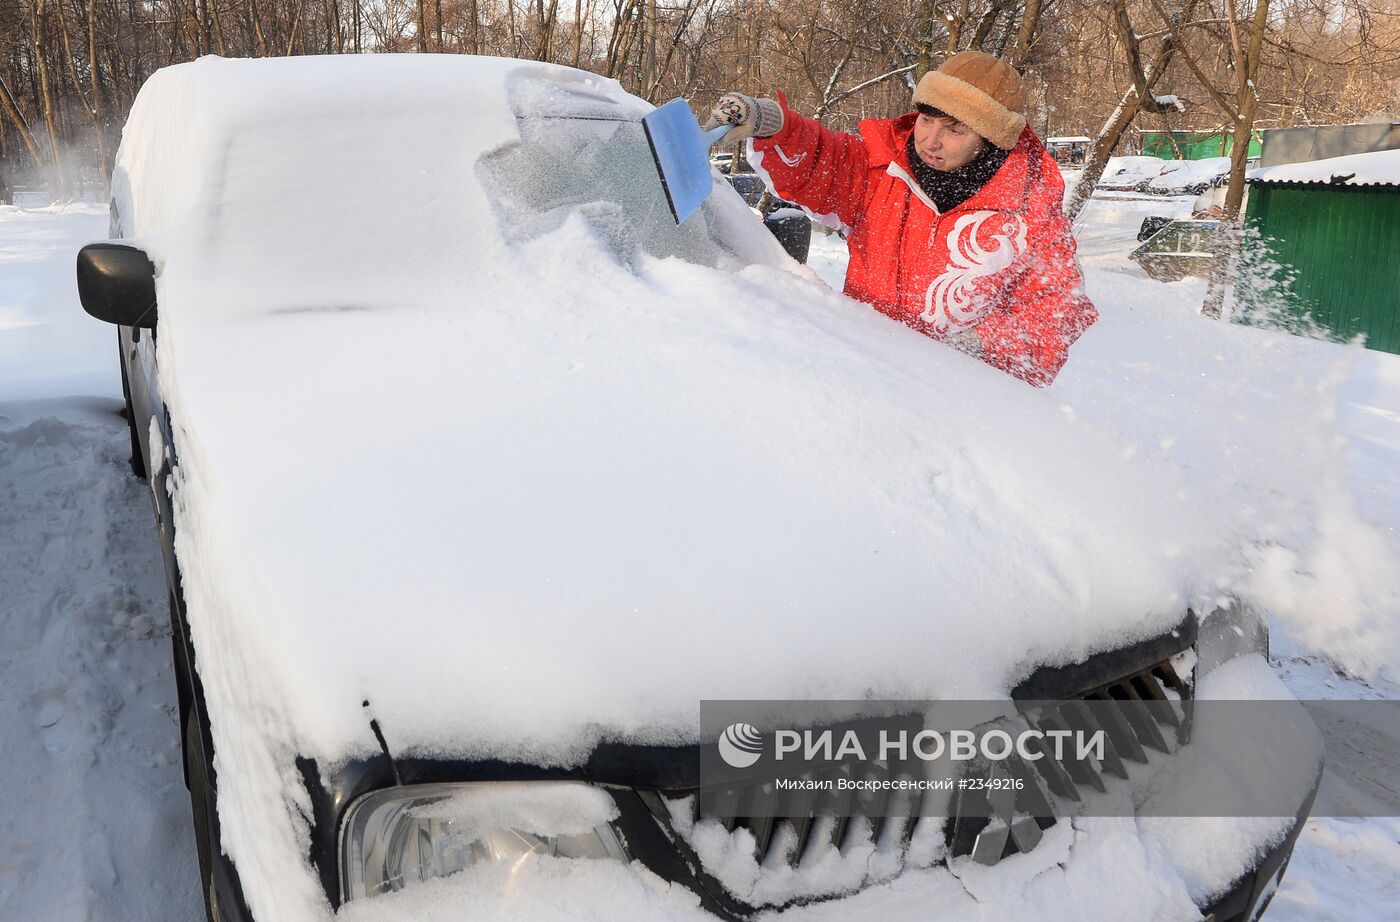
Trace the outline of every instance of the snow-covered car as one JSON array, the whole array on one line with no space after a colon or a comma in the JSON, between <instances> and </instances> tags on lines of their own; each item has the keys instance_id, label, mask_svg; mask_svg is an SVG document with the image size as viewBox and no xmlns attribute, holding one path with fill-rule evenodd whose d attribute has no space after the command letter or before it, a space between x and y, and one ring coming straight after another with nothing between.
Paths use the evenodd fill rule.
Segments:
<instances>
[{"instance_id":1,"label":"snow-covered car","mask_svg":"<svg viewBox=\"0 0 1400 922\"><path fill-rule=\"evenodd\" d=\"M1230 157L1207 158L1200 160L1168 160L1147 156L1110 157L1096 188L1107 191L1136 191L1159 195L1199 195L1222 184L1229 177Z\"/></svg>"},{"instance_id":2,"label":"snow-covered car","mask_svg":"<svg viewBox=\"0 0 1400 922\"><path fill-rule=\"evenodd\" d=\"M116 158L111 241L83 248L77 272L84 309L117 327L136 469L149 477L168 579L181 723L204 889L211 919L433 919L472 910L521 918L839 918L1248 919L1268 900L1315 789L1320 757L1302 742L1269 776L1291 798L1281 818L1075 817L1074 793L1150 767L1169 782L1196 742L1148 756L1155 725L1125 724L1123 759L1056 767L1055 813L1005 826L957 812L881 819L745 801L718 813L698 809L702 700L924 700L1207 701L1287 696L1267 666L1263 624L1198 577L1218 555L1180 492L1138 451L1100 436L1057 401L834 292L790 258L725 182L682 227L668 211L639 120L651 107L595 74L515 60L405 55L200 61L157 71L137 96Z\"/></svg>"},{"instance_id":3,"label":"snow-covered car","mask_svg":"<svg viewBox=\"0 0 1400 922\"><path fill-rule=\"evenodd\" d=\"M1197 160L1182 160L1164 161L1161 172L1146 184L1145 191L1153 194L1170 195L1201 195L1209 189L1220 186L1228 180L1231 164L1231 157L1216 157Z\"/></svg>"},{"instance_id":4,"label":"snow-covered car","mask_svg":"<svg viewBox=\"0 0 1400 922\"><path fill-rule=\"evenodd\" d=\"M1165 162L1159 158L1148 156L1119 156L1109 158L1096 188L1108 191L1141 191L1161 172Z\"/></svg>"}]
</instances>

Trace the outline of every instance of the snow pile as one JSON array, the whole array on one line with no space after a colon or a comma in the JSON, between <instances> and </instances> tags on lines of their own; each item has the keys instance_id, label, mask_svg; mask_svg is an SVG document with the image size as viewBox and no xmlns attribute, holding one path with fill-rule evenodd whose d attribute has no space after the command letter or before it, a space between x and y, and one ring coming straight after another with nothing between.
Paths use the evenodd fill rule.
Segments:
<instances>
[{"instance_id":1,"label":"snow pile","mask_svg":"<svg viewBox=\"0 0 1400 922\"><path fill-rule=\"evenodd\" d=\"M1323 919L1372 920L1379 922L1400 916L1400 836L1400 820L1386 818L1361 821L1321 818L1308 821L1283 883L1269 909L1268 922L1311 922Z\"/></svg>"},{"instance_id":2,"label":"snow pile","mask_svg":"<svg viewBox=\"0 0 1400 922\"><path fill-rule=\"evenodd\" d=\"M1247 175L1250 182L1273 183L1291 182L1336 184L1351 186L1378 185L1400 185L1400 149L1349 155L1305 162L1285 164L1253 170Z\"/></svg>"},{"instance_id":3,"label":"snow pile","mask_svg":"<svg viewBox=\"0 0 1400 922\"><path fill-rule=\"evenodd\" d=\"M1201 283L1144 283L1115 272L1089 271L1087 287L1103 318L1082 340L1056 386L1068 412L1094 430L1119 438L1128 450L1170 460L1192 484L1191 494L1231 522L1245 553L1223 587L1249 597L1310 649L1326 653L1345 669L1371 677L1400 663L1400 625L1392 615L1400 606L1400 542L1387 520L1379 521L1357 506L1348 484L1350 459L1337 417L1341 383L1369 368L1371 374L1400 374L1396 360L1349 346L1306 340L1278 332L1211 322L1181 309L1180 297L1202 297Z\"/></svg>"},{"instance_id":4,"label":"snow pile","mask_svg":"<svg viewBox=\"0 0 1400 922\"><path fill-rule=\"evenodd\" d=\"M0 403L0 672L7 691L0 699L0 780L6 803L0 814L0 915L7 919L194 919L202 913L188 797L182 782L180 740L164 584L158 545L152 533L149 494L126 467L126 427L111 397ZM71 275L73 254L65 241L82 220L56 225L47 211L32 215L35 251L59 250ZM52 320L62 323L62 313L46 301ZM79 310L74 296L61 310ZM62 366L40 370L45 379ZM104 341L101 356L115 352Z\"/></svg>"},{"instance_id":5,"label":"snow pile","mask_svg":"<svg viewBox=\"0 0 1400 922\"><path fill-rule=\"evenodd\" d=\"M1068 419L1122 445L1123 451L1155 457L1178 468L1194 499L1233 524L1242 551L1221 587L1251 598L1301 648L1326 654L1338 668L1369 679L1400 669L1400 514L1400 414L1400 358L1364 349L1202 319L1195 311L1205 295L1204 281L1162 284L1123 272L1124 256L1144 213L1189 211L1190 199L1165 199L1161 204L1110 198L1090 202L1079 238L1089 294L1101 311L1101 320L1074 346L1071 359L1052 389ZM814 258L829 283L839 285L845 271L839 239L814 237Z\"/></svg>"}]
</instances>

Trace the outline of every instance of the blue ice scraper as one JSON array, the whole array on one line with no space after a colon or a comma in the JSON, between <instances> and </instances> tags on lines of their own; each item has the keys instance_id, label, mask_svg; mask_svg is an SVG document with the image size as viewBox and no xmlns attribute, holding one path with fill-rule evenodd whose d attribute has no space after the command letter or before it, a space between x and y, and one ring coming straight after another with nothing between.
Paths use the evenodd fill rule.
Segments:
<instances>
[{"instance_id":1,"label":"blue ice scraper","mask_svg":"<svg viewBox=\"0 0 1400 922\"><path fill-rule=\"evenodd\" d=\"M700 206L711 191L713 181L711 165L708 158L709 150L726 136L733 126L726 124L703 131L685 99L677 98L657 108L643 117L642 123L667 200L677 224L684 222Z\"/></svg>"}]
</instances>

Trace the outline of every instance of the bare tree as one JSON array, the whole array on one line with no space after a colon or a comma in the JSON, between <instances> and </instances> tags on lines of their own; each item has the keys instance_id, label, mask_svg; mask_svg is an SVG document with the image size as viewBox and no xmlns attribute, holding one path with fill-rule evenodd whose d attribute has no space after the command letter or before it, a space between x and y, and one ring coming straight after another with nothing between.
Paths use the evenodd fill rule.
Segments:
<instances>
[{"instance_id":1,"label":"bare tree","mask_svg":"<svg viewBox=\"0 0 1400 922\"><path fill-rule=\"evenodd\" d=\"M1144 68L1140 46L1141 38L1134 28L1125 0L1113 0L1111 19L1116 37L1123 47L1130 80L1130 84L1100 130L1088 160L1065 207L1067 217L1074 222L1088 201L1110 158L1118 147L1125 133L1139 112L1165 112L1171 105L1155 96L1154 87L1165 73L1177 49L1175 27L1164 36L1150 61ZM1188 0L1174 23L1189 20L1197 5L1196 0Z\"/></svg>"},{"instance_id":2,"label":"bare tree","mask_svg":"<svg viewBox=\"0 0 1400 922\"><path fill-rule=\"evenodd\" d=\"M567 62L618 79L629 90L652 101L682 95L702 108L725 89L767 94L781 87L795 107L845 131L864 118L906 113L917 79L951 54L972 47L1003 56L1024 72L1032 102L1032 124L1039 132L1099 135L1079 192L1092 192L1092 171L1132 141L1132 128L1147 119L1166 127L1217 131L1223 122L1242 159L1250 131L1257 127L1353 121L1397 113L1394 89L1400 76L1400 20L1394 0L1196 0L1184 16L1185 0L853 0L573 0L466 0L283 0L0 0L0 117L11 180L30 169L48 181L54 198L72 194L67 181L106 172L110 164L113 135L143 82L157 68L212 52L235 57L354 51L477 53ZM1195 102L1184 114L1157 102L1158 86L1191 86ZM1242 160L1236 166L1230 203L1236 209Z\"/></svg>"}]
</instances>

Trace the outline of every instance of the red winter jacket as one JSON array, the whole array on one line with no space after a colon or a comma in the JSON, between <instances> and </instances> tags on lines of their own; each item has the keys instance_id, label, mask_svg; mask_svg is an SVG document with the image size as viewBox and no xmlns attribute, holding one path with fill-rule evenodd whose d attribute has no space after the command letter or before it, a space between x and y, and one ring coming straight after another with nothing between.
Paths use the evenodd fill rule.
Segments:
<instances>
[{"instance_id":1,"label":"red winter jacket","mask_svg":"<svg viewBox=\"0 0 1400 922\"><path fill-rule=\"evenodd\" d=\"M786 120L779 134L752 141L751 162L779 197L801 204L818 215L834 215L847 228L850 257L844 292L939 340L974 330L986 362L1038 386L1048 385L1066 361L1069 346L1098 316L1084 293L1070 226L1062 212L1063 181L1056 165L1028 126L994 178L965 202L941 215L913 176L906 147L917 115L861 121L859 136L835 132L792 111L781 96Z\"/></svg>"}]
</instances>

